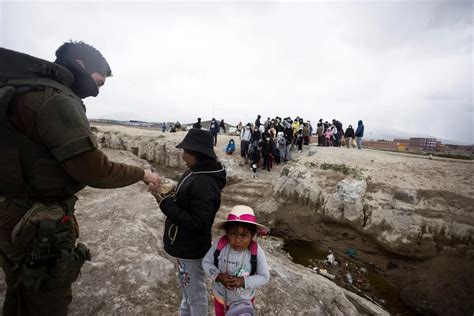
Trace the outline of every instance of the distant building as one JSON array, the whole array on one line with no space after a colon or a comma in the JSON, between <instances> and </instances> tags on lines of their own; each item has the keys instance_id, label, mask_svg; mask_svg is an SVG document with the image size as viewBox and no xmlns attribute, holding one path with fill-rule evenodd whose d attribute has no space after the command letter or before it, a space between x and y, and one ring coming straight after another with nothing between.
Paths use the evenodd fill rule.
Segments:
<instances>
[{"instance_id":1,"label":"distant building","mask_svg":"<svg viewBox=\"0 0 474 316\"><path fill-rule=\"evenodd\" d=\"M416 148L426 150L432 150L432 151L436 150L437 145L438 141L434 138L410 138L409 141L409 146L413 148Z\"/></svg>"},{"instance_id":2,"label":"distant building","mask_svg":"<svg viewBox=\"0 0 474 316\"><path fill-rule=\"evenodd\" d=\"M464 145L450 144L446 144L442 146L441 149L443 152L452 153L462 153L474 155L474 145Z\"/></svg>"}]
</instances>

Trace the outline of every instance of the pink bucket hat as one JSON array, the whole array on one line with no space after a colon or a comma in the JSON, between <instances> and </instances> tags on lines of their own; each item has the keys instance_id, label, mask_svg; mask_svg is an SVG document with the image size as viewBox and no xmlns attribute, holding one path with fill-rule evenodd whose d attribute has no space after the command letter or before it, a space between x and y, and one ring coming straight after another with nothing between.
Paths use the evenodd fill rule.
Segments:
<instances>
[{"instance_id":1,"label":"pink bucket hat","mask_svg":"<svg viewBox=\"0 0 474 316\"><path fill-rule=\"evenodd\" d=\"M228 222L239 222L253 224L257 226L258 233L263 234L267 234L270 229L263 225L256 222L256 218L253 211L250 207L242 205L235 205L231 210L231 211L227 217L227 220L217 224L216 227L220 229L224 229L225 224Z\"/></svg>"}]
</instances>

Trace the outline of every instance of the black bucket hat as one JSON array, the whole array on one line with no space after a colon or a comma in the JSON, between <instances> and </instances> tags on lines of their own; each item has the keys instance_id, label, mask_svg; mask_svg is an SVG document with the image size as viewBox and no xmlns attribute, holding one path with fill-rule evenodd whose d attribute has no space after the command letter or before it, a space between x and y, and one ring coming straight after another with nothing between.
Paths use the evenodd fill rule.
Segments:
<instances>
[{"instance_id":1,"label":"black bucket hat","mask_svg":"<svg viewBox=\"0 0 474 316\"><path fill-rule=\"evenodd\" d=\"M204 154L215 159L218 158L217 157L214 151L214 139L212 135L209 131L195 128L191 128L184 138L182 142L177 145L176 144L176 148L180 148L197 152Z\"/></svg>"}]
</instances>

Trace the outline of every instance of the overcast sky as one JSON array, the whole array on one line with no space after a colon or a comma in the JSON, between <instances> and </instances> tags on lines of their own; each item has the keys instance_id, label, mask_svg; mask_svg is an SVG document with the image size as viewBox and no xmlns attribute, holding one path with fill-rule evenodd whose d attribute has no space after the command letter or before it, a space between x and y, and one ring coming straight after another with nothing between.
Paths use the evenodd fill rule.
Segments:
<instances>
[{"instance_id":1,"label":"overcast sky","mask_svg":"<svg viewBox=\"0 0 474 316\"><path fill-rule=\"evenodd\" d=\"M403 1L271 2L126 2L88 1L32 2L0 0L0 43L2 47L17 50L49 60L54 60L55 48L68 39L82 40L98 48L110 63L114 76L109 78L98 97L85 99L89 118L99 118L118 113L130 113L128 118L155 121L179 121L183 123L195 122L196 117L224 119L231 124L255 120L256 115L269 116L301 116L312 121L338 119L346 126L362 119L367 130L396 130L474 143L472 1Z\"/></svg>"}]
</instances>

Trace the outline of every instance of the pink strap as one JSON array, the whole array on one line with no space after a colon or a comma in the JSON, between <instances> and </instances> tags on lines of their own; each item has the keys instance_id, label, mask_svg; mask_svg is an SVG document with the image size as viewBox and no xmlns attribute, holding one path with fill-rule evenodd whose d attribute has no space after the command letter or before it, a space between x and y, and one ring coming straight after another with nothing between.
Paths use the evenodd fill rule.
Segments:
<instances>
[{"instance_id":1,"label":"pink strap","mask_svg":"<svg viewBox=\"0 0 474 316\"><path fill-rule=\"evenodd\" d=\"M240 220L247 221L255 223L256 221L256 217L252 215L248 214L244 214L240 216L237 216L233 214L229 214L227 218L228 221L235 220Z\"/></svg>"},{"instance_id":2,"label":"pink strap","mask_svg":"<svg viewBox=\"0 0 474 316\"><path fill-rule=\"evenodd\" d=\"M258 245L256 241L252 239L250 243L249 248L252 256L253 255L257 255L257 251L258 247L257 245Z\"/></svg>"},{"instance_id":3,"label":"pink strap","mask_svg":"<svg viewBox=\"0 0 474 316\"><path fill-rule=\"evenodd\" d=\"M220 251L228 244L228 239L226 235L225 235L221 237L218 242L217 247L216 249Z\"/></svg>"}]
</instances>

